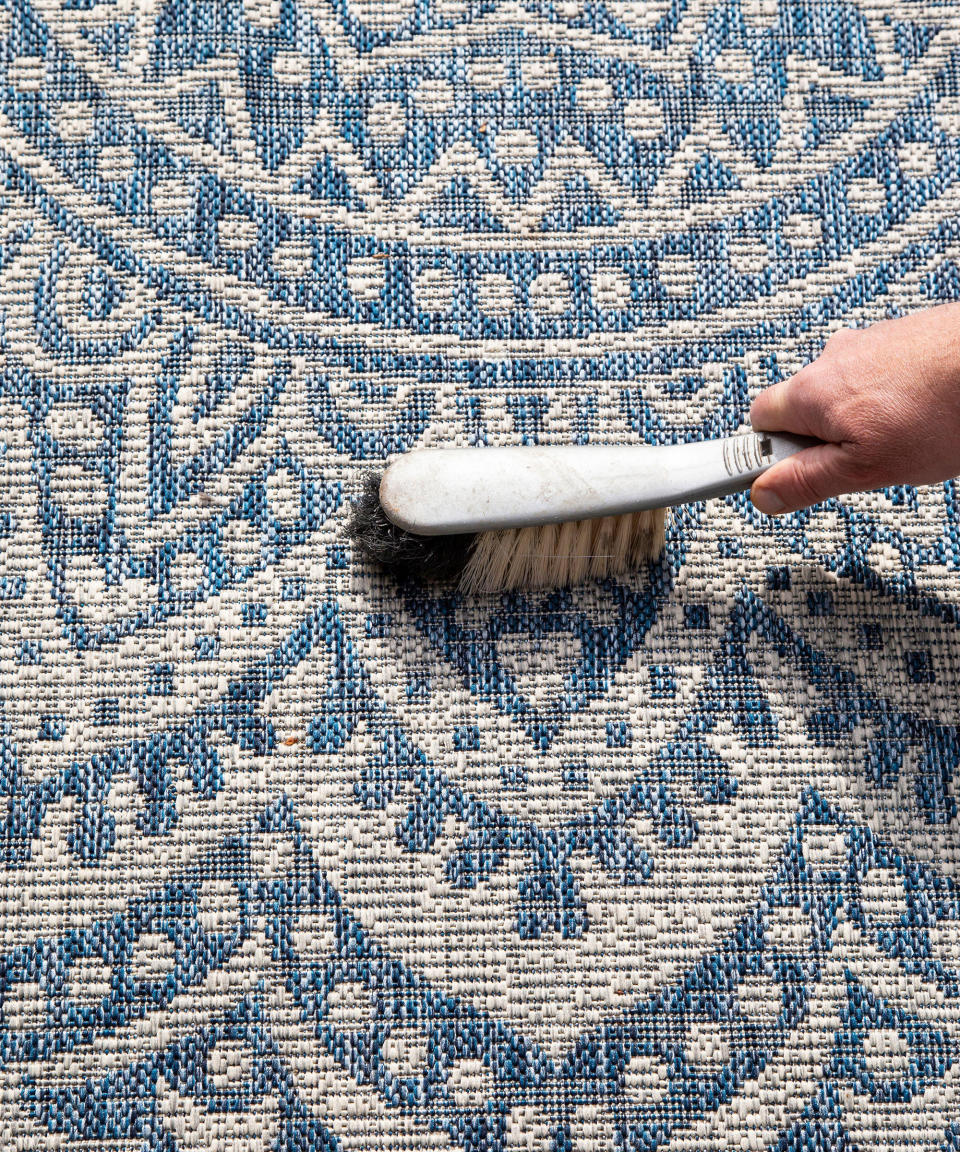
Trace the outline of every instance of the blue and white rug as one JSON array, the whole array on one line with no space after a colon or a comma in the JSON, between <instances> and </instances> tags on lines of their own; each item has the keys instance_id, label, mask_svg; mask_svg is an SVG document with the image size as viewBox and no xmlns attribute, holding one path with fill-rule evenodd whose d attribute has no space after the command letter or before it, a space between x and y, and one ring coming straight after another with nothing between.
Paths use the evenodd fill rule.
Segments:
<instances>
[{"instance_id":1,"label":"blue and white rug","mask_svg":"<svg viewBox=\"0 0 960 1152\"><path fill-rule=\"evenodd\" d=\"M343 528L364 474L390 455L424 444L689 440L743 427L751 395L814 356L832 330L960 296L960 8L945 0L5 0L0 26L0 1149L108 1152L454 1152L764 1152L960 1150L960 497L955 483L838 500L773 525L739 497L677 512L664 561L630 579L539 595L463 600L442 588L399 588L352 558Z\"/></svg>"}]
</instances>

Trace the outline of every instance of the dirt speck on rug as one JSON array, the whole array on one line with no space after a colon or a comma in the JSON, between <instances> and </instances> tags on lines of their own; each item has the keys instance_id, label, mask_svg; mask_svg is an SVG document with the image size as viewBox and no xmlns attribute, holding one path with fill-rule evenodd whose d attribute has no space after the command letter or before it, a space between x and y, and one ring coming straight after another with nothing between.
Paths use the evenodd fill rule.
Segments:
<instances>
[{"instance_id":1,"label":"dirt speck on rug","mask_svg":"<svg viewBox=\"0 0 960 1152\"><path fill-rule=\"evenodd\" d=\"M10 0L0 18L0 1149L108 1152L501 1152L960 1151L960 838L956 775L960 751L960 515L955 483L836 500L773 524L740 496L676 511L663 560L629 577L544 593L473 598L388 581L353 558L344 528L366 472L418 445L685 441L742 428L752 395L814 357L832 331L960 296L960 8L937 0Z\"/></svg>"}]
</instances>

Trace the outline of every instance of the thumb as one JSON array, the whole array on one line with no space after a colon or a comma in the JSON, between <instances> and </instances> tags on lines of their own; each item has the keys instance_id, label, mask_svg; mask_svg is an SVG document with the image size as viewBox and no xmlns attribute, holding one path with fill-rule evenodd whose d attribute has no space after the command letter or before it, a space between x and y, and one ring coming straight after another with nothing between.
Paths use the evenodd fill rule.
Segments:
<instances>
[{"instance_id":1,"label":"thumb","mask_svg":"<svg viewBox=\"0 0 960 1152\"><path fill-rule=\"evenodd\" d=\"M849 461L843 449L837 444L825 443L808 448L773 466L753 483L750 494L751 501L760 512L773 516L795 511L851 490Z\"/></svg>"}]
</instances>

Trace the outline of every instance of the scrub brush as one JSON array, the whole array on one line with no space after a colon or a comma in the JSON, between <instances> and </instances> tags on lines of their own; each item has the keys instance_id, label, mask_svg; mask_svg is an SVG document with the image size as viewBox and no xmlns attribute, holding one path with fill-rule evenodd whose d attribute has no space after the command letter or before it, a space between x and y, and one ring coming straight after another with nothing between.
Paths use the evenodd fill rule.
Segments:
<instances>
[{"instance_id":1,"label":"scrub brush","mask_svg":"<svg viewBox=\"0 0 960 1152\"><path fill-rule=\"evenodd\" d=\"M629 445L525 446L482 448L421 449L395 459L381 476L369 476L347 529L361 556L399 577L427 580L454 580L464 593L563 586L632 570L663 552L667 507L743 491L770 466L818 442L791 435L748 432L723 439L666 446Z\"/></svg>"}]
</instances>

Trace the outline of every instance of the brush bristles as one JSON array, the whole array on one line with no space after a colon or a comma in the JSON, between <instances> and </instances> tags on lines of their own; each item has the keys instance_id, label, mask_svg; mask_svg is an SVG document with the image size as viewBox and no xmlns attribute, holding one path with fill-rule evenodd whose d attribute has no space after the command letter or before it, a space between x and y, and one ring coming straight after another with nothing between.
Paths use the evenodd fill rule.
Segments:
<instances>
[{"instance_id":1,"label":"brush bristles","mask_svg":"<svg viewBox=\"0 0 960 1152\"><path fill-rule=\"evenodd\" d=\"M436 581L455 580L460 576L468 560L475 538L472 534L438 537L426 537L407 532L393 524L384 514L379 498L379 475L371 474L366 477L359 497L354 504L347 532L358 552L367 560L400 579L409 578L420 581Z\"/></svg>"},{"instance_id":2,"label":"brush bristles","mask_svg":"<svg viewBox=\"0 0 960 1152\"><path fill-rule=\"evenodd\" d=\"M378 497L379 477L368 476L348 529L358 551L367 559L401 579L455 581L465 594L566 586L634 570L661 555L665 541L666 509L656 509L621 515L556 524L444 537L424 537L408 533L392 524L383 513Z\"/></svg>"},{"instance_id":3,"label":"brush bristles","mask_svg":"<svg viewBox=\"0 0 960 1152\"><path fill-rule=\"evenodd\" d=\"M655 509L615 517L569 522L563 524L480 533L476 538L459 582L459 589L467 594L481 592L487 593L528 588L564 587L638 569L645 561L659 558L664 548L666 509Z\"/></svg>"}]
</instances>

